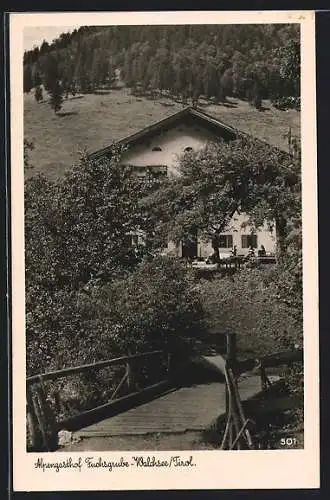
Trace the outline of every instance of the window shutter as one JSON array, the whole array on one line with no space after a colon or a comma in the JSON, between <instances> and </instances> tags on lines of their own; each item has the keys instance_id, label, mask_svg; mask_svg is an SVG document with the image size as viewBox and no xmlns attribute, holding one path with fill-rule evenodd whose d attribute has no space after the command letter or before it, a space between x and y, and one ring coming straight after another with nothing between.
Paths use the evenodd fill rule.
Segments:
<instances>
[{"instance_id":1,"label":"window shutter","mask_svg":"<svg viewBox=\"0 0 330 500\"><path fill-rule=\"evenodd\" d=\"M225 235L220 235L219 238L219 247L221 248L225 248L226 243L226 239Z\"/></svg>"}]
</instances>

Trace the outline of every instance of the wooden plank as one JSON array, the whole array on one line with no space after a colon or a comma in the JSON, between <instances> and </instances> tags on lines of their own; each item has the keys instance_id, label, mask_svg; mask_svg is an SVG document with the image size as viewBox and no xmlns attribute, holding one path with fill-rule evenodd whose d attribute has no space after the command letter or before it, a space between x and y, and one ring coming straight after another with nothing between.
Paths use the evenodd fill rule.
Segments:
<instances>
[{"instance_id":1,"label":"wooden plank","mask_svg":"<svg viewBox=\"0 0 330 500\"><path fill-rule=\"evenodd\" d=\"M170 380L166 380L147 387L137 392L132 393L89 410L87 410L75 416L62 421L58 425L58 429L64 429L73 430L88 424L92 421L96 421L127 410L133 406L140 404L150 397L154 397L157 395L162 393L167 390L173 390Z\"/></svg>"},{"instance_id":2,"label":"wooden plank","mask_svg":"<svg viewBox=\"0 0 330 500\"><path fill-rule=\"evenodd\" d=\"M225 413L225 383L213 382L206 384L200 384L188 387L183 387L127 411L101 421L75 432L76 437L110 436L133 435L139 435L153 433L176 433L190 431L202 431L208 429L219 417ZM250 399L260 393L260 377L252 376L239 382L239 388L242 400Z\"/></svg>"}]
</instances>

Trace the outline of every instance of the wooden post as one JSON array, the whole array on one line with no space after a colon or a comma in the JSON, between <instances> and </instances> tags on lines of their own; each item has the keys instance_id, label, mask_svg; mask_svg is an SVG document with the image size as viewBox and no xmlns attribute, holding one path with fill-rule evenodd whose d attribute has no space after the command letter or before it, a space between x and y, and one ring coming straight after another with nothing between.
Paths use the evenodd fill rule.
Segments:
<instances>
[{"instance_id":1,"label":"wooden post","mask_svg":"<svg viewBox=\"0 0 330 500\"><path fill-rule=\"evenodd\" d=\"M232 334L226 333L226 350L227 368L231 368L235 365L236 361L236 334ZM227 420L230 413L232 412L230 425L229 429L228 442L228 448L229 450L233 442L234 428L233 430L234 422L234 417L233 412L234 408L230 408L230 404L233 404L233 401L230 401L229 392L228 388L226 383L226 410Z\"/></svg>"},{"instance_id":2,"label":"wooden post","mask_svg":"<svg viewBox=\"0 0 330 500\"><path fill-rule=\"evenodd\" d=\"M38 442L38 425L36 420L36 416L34 410L32 395L30 387L27 387L27 422L29 438L29 442L28 444L32 449L33 450L37 448L39 443Z\"/></svg>"},{"instance_id":3,"label":"wooden post","mask_svg":"<svg viewBox=\"0 0 330 500\"><path fill-rule=\"evenodd\" d=\"M236 334L228 334L227 332L226 337L226 356L228 363L231 368L235 366L237 359L237 349Z\"/></svg>"},{"instance_id":4,"label":"wooden post","mask_svg":"<svg viewBox=\"0 0 330 500\"><path fill-rule=\"evenodd\" d=\"M171 352L168 352L167 355L167 373L170 374L171 368Z\"/></svg>"},{"instance_id":5,"label":"wooden post","mask_svg":"<svg viewBox=\"0 0 330 500\"><path fill-rule=\"evenodd\" d=\"M133 391L135 387L134 374L132 367L132 361L128 361L126 364L127 383L127 387L129 391Z\"/></svg>"},{"instance_id":6,"label":"wooden post","mask_svg":"<svg viewBox=\"0 0 330 500\"><path fill-rule=\"evenodd\" d=\"M39 390L35 390L37 391L33 394L32 399L34 410L38 423L39 429L41 434L42 440L43 451L49 451L47 432L45 416L43 412L43 406L41 393Z\"/></svg>"}]
</instances>

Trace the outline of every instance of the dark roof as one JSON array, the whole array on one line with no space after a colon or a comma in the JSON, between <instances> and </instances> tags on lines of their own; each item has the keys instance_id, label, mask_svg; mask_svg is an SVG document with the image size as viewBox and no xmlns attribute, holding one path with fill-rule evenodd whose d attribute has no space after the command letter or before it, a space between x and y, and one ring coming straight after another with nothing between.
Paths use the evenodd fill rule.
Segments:
<instances>
[{"instance_id":1,"label":"dark roof","mask_svg":"<svg viewBox=\"0 0 330 500\"><path fill-rule=\"evenodd\" d=\"M121 146L127 146L136 144L146 138L156 134L165 128L170 127L182 120L192 118L200 122L204 126L215 132L221 131L221 136L228 140L237 138L241 133L237 130L200 110L192 107L188 107L184 109L137 132L127 137L104 148L90 154L90 159L98 159L110 153L114 145Z\"/></svg>"}]
</instances>

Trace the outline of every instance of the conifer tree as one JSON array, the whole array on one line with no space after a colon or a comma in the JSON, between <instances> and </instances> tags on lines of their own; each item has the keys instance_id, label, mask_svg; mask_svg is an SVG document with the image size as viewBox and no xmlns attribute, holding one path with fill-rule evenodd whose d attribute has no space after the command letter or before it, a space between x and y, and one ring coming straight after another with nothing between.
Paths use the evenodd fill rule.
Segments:
<instances>
[{"instance_id":1,"label":"conifer tree","mask_svg":"<svg viewBox=\"0 0 330 500\"><path fill-rule=\"evenodd\" d=\"M55 83L52 87L49 92L50 94L50 98L49 103L56 115L58 112L62 108L63 98L63 89L59 81L57 79Z\"/></svg>"},{"instance_id":2,"label":"conifer tree","mask_svg":"<svg viewBox=\"0 0 330 500\"><path fill-rule=\"evenodd\" d=\"M31 66L28 64L24 66L23 81L23 87L24 93L29 93L33 86L32 75Z\"/></svg>"},{"instance_id":3,"label":"conifer tree","mask_svg":"<svg viewBox=\"0 0 330 500\"><path fill-rule=\"evenodd\" d=\"M33 84L34 87L39 86L42 84L42 79L40 75L38 70L34 70L36 71L32 72Z\"/></svg>"},{"instance_id":4,"label":"conifer tree","mask_svg":"<svg viewBox=\"0 0 330 500\"><path fill-rule=\"evenodd\" d=\"M56 83L59 79L59 70L58 63L54 55L53 54L49 54L45 56L44 65L44 83L45 89L49 92L51 92L51 89L56 86Z\"/></svg>"}]
</instances>

